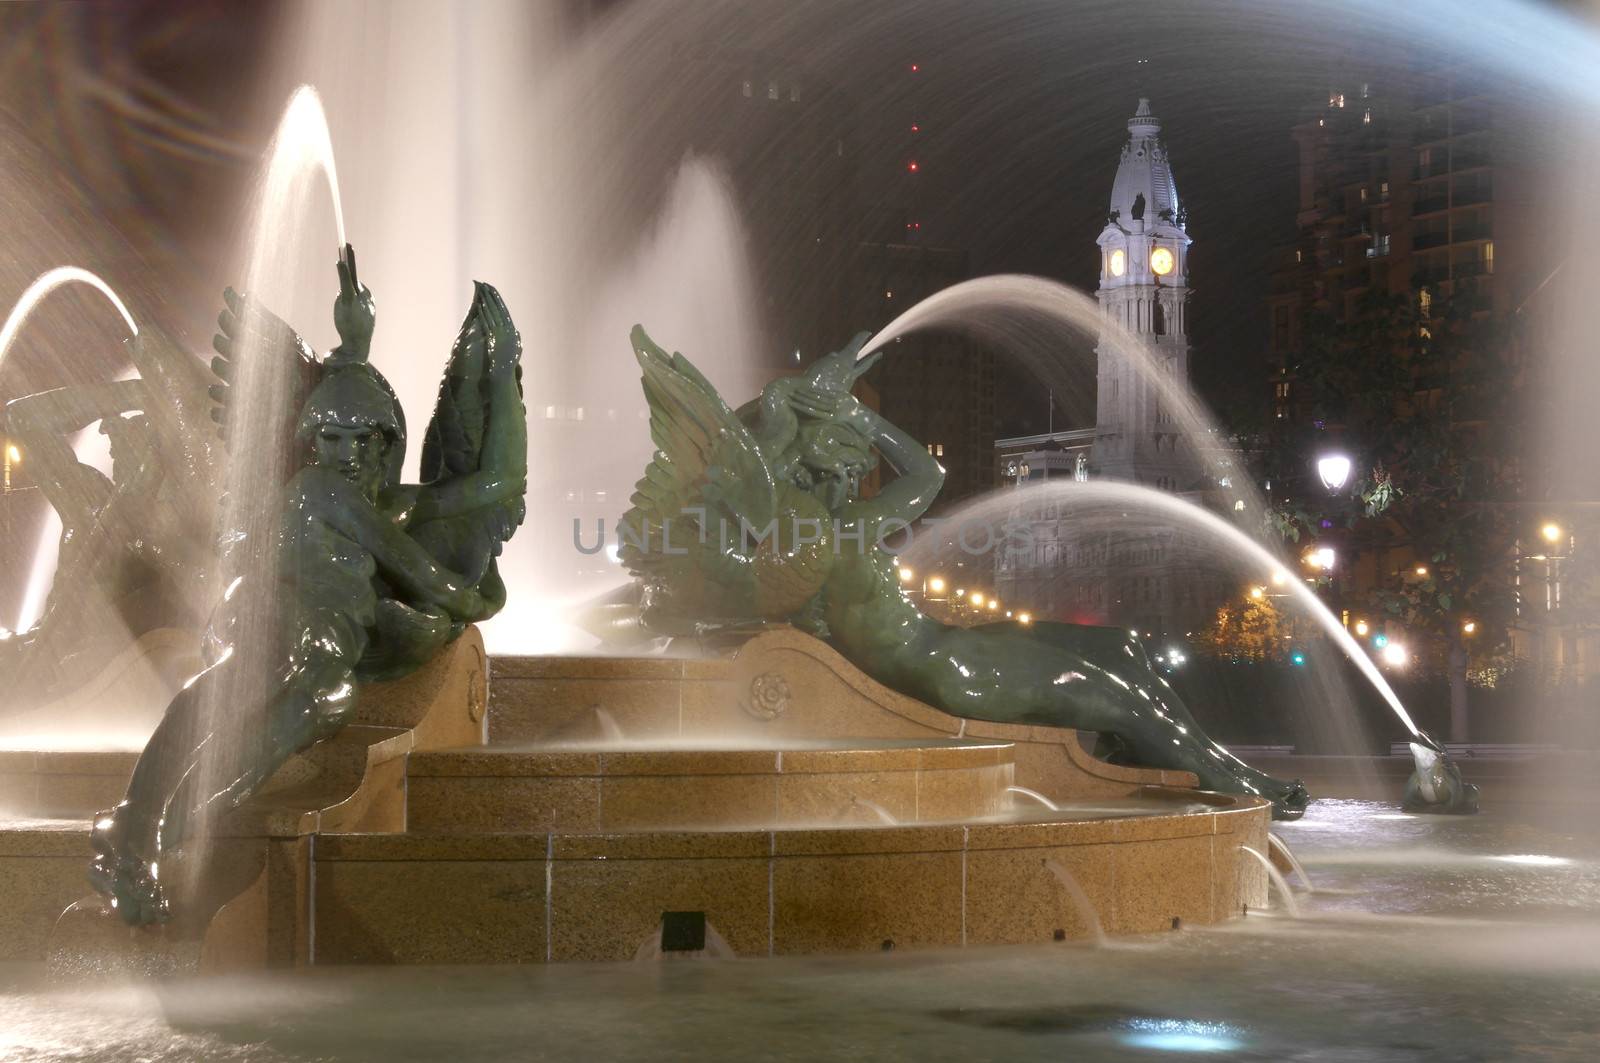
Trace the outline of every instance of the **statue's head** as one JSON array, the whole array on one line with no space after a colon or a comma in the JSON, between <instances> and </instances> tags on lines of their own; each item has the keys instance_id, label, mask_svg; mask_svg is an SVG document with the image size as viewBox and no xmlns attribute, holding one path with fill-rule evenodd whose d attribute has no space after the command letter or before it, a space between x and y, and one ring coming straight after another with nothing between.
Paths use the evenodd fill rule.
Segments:
<instances>
[{"instance_id":1,"label":"statue's head","mask_svg":"<svg viewBox=\"0 0 1600 1063\"><path fill-rule=\"evenodd\" d=\"M819 417L800 411L798 431L780 465L792 483L818 496L831 510L858 496L861 481L877 462L870 440L845 420ZM843 398L849 396L857 380L875 364L882 352L857 360L857 354L870 335L863 331L844 348L820 358L809 367L803 379L808 388Z\"/></svg>"},{"instance_id":2,"label":"statue's head","mask_svg":"<svg viewBox=\"0 0 1600 1063\"><path fill-rule=\"evenodd\" d=\"M154 457L154 447L148 420L144 414L115 415L104 418L100 423L99 432L107 436L112 467L112 479L120 484L137 474Z\"/></svg>"},{"instance_id":3,"label":"statue's head","mask_svg":"<svg viewBox=\"0 0 1600 1063\"><path fill-rule=\"evenodd\" d=\"M314 464L332 469L358 487L364 496L374 500L383 486L397 474L399 459L403 457L404 423L395 396L382 376L366 362L354 362L336 366L313 390L303 407L296 436L310 447Z\"/></svg>"}]
</instances>

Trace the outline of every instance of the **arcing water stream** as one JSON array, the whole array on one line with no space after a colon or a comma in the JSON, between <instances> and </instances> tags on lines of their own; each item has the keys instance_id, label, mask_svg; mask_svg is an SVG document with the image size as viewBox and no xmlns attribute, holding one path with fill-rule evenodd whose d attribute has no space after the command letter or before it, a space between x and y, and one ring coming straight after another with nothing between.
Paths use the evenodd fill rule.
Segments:
<instances>
[{"instance_id":1,"label":"arcing water stream","mask_svg":"<svg viewBox=\"0 0 1600 1063\"><path fill-rule=\"evenodd\" d=\"M35 307L51 292L64 285L75 283L87 285L104 295L122 318L131 336L139 336L138 325L122 300L102 278L87 270L73 266L61 266L49 270L42 274L25 289L0 327L0 366L4 365L7 353ZM35 550L14 630L21 633L26 630L39 618L55 568L57 544L61 533L60 516L50 509L43 523ZM74 450L80 449L86 430L74 442Z\"/></svg>"}]
</instances>

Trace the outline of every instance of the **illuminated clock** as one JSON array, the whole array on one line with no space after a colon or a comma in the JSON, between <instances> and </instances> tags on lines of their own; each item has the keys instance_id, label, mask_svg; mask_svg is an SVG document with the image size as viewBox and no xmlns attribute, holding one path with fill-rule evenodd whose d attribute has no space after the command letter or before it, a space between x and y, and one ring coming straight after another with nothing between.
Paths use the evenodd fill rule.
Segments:
<instances>
[{"instance_id":1,"label":"illuminated clock","mask_svg":"<svg viewBox=\"0 0 1600 1063\"><path fill-rule=\"evenodd\" d=\"M1172 272L1175 265L1175 259L1171 250L1164 247L1157 247L1150 254L1150 267L1155 274L1164 276Z\"/></svg>"},{"instance_id":2,"label":"illuminated clock","mask_svg":"<svg viewBox=\"0 0 1600 1063\"><path fill-rule=\"evenodd\" d=\"M1119 248L1112 251L1109 265L1110 271L1113 276L1120 277L1124 274L1126 263L1126 255L1124 250Z\"/></svg>"}]
</instances>

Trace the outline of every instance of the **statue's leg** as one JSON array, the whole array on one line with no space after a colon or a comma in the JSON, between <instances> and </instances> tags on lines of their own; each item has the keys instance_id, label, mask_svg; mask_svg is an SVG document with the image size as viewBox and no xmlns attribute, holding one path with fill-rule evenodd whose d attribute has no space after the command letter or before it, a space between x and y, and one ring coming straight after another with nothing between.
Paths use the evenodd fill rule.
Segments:
<instances>
[{"instance_id":1,"label":"statue's leg","mask_svg":"<svg viewBox=\"0 0 1600 1063\"><path fill-rule=\"evenodd\" d=\"M91 839L96 854L89 879L131 926L166 920L169 905L159 881L160 861L216 816L238 805L267 780L291 755L338 731L356 705L357 685L346 655L322 648L338 646L336 637L321 638L313 627L299 647L318 647L295 656L289 668L278 675L278 692L266 706L240 713L229 711L225 722L211 719L211 707L248 704L236 689L241 673L259 675L233 660L208 671L176 698L139 758L124 801L97 819Z\"/></svg>"},{"instance_id":2,"label":"statue's leg","mask_svg":"<svg viewBox=\"0 0 1600 1063\"><path fill-rule=\"evenodd\" d=\"M435 656L439 650L460 634L464 626L453 621L441 608L415 608L391 598L381 598L377 604L374 636L356 667L361 680L385 680L406 675Z\"/></svg>"},{"instance_id":3,"label":"statue's leg","mask_svg":"<svg viewBox=\"0 0 1600 1063\"><path fill-rule=\"evenodd\" d=\"M132 926L166 920L167 906L158 882L159 834L169 798L192 773L206 747L208 732L204 718L208 697L223 680L227 663L209 669L175 698L138 758L126 795L118 805L97 817L90 838L95 855L90 871L91 885L109 899L122 918Z\"/></svg>"},{"instance_id":4,"label":"statue's leg","mask_svg":"<svg viewBox=\"0 0 1600 1063\"><path fill-rule=\"evenodd\" d=\"M1142 646L1127 630L1047 622L1030 625L987 625L979 630L1018 633L1036 642L1066 651L1112 679L1096 682L1088 671L1082 680L1062 683L1051 714L1065 725L1112 735L1122 750L1118 760L1137 765L1192 771L1205 789L1260 795L1272 801L1278 818L1294 818L1302 814L1310 798L1301 782L1280 780L1250 767L1208 737L1172 687L1154 671Z\"/></svg>"}]
</instances>

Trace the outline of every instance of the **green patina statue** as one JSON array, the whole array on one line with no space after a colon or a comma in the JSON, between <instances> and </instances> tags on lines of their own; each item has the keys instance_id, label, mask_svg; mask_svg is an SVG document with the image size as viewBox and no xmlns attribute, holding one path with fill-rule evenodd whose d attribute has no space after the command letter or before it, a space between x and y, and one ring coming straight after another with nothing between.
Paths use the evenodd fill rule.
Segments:
<instances>
[{"instance_id":1,"label":"green patina statue","mask_svg":"<svg viewBox=\"0 0 1600 1063\"><path fill-rule=\"evenodd\" d=\"M1404 811L1414 813L1460 815L1476 814L1479 810L1479 787L1463 779L1459 767L1431 737L1421 733L1418 740L1409 744L1415 767L1406 784L1401 805Z\"/></svg>"},{"instance_id":2,"label":"green patina statue","mask_svg":"<svg viewBox=\"0 0 1600 1063\"><path fill-rule=\"evenodd\" d=\"M520 385L520 338L497 291L481 282L454 346L423 447L420 486L398 483L406 437L404 417L392 389L367 359L376 315L369 291L357 281L354 253L347 247L339 265L340 289L333 315L342 343L320 363L286 323L229 289L216 345L218 419L226 422L237 358L243 350L293 366L298 391L288 480L261 504L278 515L255 554L258 562L232 581L207 630L207 667L173 702L138 760L125 800L96 820L91 882L132 926L165 920L171 913L160 862L217 813L239 805L295 753L339 731L356 707L362 680L397 678L422 665L466 628L498 612L507 595L495 559L525 514L526 423Z\"/></svg>"},{"instance_id":3,"label":"green patina statue","mask_svg":"<svg viewBox=\"0 0 1600 1063\"><path fill-rule=\"evenodd\" d=\"M662 635L695 636L787 620L826 639L864 672L886 685L960 717L1098 731L1124 763L1194 772L1204 789L1266 796L1278 818L1298 818L1309 800L1303 785L1258 773L1208 738L1167 682L1155 672L1139 639L1125 630L1058 623L999 623L967 628L945 625L921 613L903 590L894 556L887 547L930 507L942 484L944 472L923 446L850 395L851 386L876 358L855 359L867 335L815 363L805 376L777 380L735 414L686 358L659 349L639 327L631 337L650 408L655 455L619 527L620 558L640 583L640 621L646 630ZM872 497L861 497L861 481L876 464L876 450L899 475Z\"/></svg>"},{"instance_id":4,"label":"green patina statue","mask_svg":"<svg viewBox=\"0 0 1600 1063\"><path fill-rule=\"evenodd\" d=\"M163 626L199 631L213 598L210 533L215 523L219 442L208 417L207 374L202 362L143 333L124 345L137 375L110 383L61 387L12 400L4 409L4 436L18 445L30 478L61 520L58 561L36 623L0 641L0 672L9 678L0 695L0 721L20 718L69 695L142 634ZM76 458L72 437L96 422L110 444L110 476Z\"/></svg>"}]
</instances>

